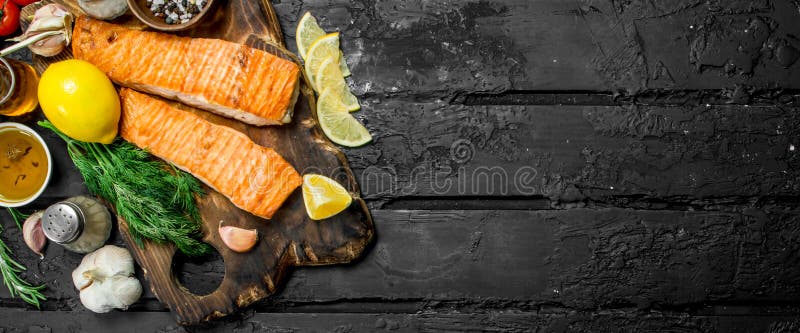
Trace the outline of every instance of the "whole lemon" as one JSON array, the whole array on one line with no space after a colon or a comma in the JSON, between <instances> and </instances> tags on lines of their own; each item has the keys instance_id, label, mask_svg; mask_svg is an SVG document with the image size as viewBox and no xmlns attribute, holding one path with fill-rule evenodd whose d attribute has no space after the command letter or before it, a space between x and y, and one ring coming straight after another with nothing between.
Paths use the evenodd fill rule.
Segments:
<instances>
[{"instance_id":1,"label":"whole lemon","mask_svg":"<svg viewBox=\"0 0 800 333\"><path fill-rule=\"evenodd\" d=\"M50 65L41 76L38 88L38 96L40 105L47 118L61 131L70 137L79 141L109 144L117 137L120 114L120 102L118 94L109 78L100 70L89 62L73 59L63 61Z\"/></svg>"}]
</instances>

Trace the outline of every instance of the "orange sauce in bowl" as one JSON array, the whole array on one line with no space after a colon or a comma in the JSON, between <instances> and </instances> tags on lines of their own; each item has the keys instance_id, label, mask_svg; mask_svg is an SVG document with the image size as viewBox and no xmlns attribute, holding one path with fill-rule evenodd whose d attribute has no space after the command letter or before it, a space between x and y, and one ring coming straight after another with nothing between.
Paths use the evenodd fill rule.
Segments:
<instances>
[{"instance_id":1,"label":"orange sauce in bowl","mask_svg":"<svg viewBox=\"0 0 800 333\"><path fill-rule=\"evenodd\" d=\"M49 168L47 154L44 147L33 135L14 127L0 128L0 201L13 202L19 202L30 198L35 195L45 184Z\"/></svg>"}]
</instances>

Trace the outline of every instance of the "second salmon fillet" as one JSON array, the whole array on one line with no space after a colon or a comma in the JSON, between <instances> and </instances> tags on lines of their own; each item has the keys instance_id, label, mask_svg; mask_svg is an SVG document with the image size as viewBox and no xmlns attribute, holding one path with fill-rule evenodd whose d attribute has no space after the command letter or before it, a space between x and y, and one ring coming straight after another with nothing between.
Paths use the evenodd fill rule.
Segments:
<instances>
[{"instance_id":1,"label":"second salmon fillet","mask_svg":"<svg viewBox=\"0 0 800 333\"><path fill-rule=\"evenodd\" d=\"M118 25L79 16L73 29L72 50L75 58L90 62L107 74L113 81L121 85L175 100L253 125L278 125L290 122L299 90L300 69L297 64L263 51L223 40L180 37L162 33L133 30Z\"/></svg>"},{"instance_id":2,"label":"second salmon fillet","mask_svg":"<svg viewBox=\"0 0 800 333\"><path fill-rule=\"evenodd\" d=\"M122 102L122 115L119 134L126 140L136 145L190 173L231 200L236 206L257 216L270 219L284 202L301 183L302 179L295 169L274 150L258 145L242 133L227 127L214 124L190 112L179 110L156 98L128 89L122 89L120 95Z\"/></svg>"}]
</instances>

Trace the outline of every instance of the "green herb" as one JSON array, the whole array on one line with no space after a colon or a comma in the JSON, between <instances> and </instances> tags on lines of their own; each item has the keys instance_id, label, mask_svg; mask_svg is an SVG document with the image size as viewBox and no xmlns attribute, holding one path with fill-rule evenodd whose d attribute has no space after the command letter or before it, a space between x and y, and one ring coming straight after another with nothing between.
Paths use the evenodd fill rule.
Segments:
<instances>
[{"instance_id":1,"label":"green herb","mask_svg":"<svg viewBox=\"0 0 800 333\"><path fill-rule=\"evenodd\" d=\"M47 300L41 292L46 285L34 286L19 277L19 273L27 269L12 258L12 251L0 238L0 275L2 273L3 281L10 293L11 297L19 296L26 302L39 308L40 306L40 301ZM19 211L9 208L8 211L18 224L21 224L17 220L18 216L14 214L22 215ZM0 224L0 236L4 230Z\"/></svg>"},{"instance_id":2,"label":"green herb","mask_svg":"<svg viewBox=\"0 0 800 333\"><path fill-rule=\"evenodd\" d=\"M139 246L143 246L142 239L148 239L160 243L172 241L181 252L189 256L199 256L209 253L210 246L198 240L201 236L199 213L194 196L204 195L199 183L194 177L163 162L152 158L150 154L123 140L118 140L108 145L77 141L63 134L48 121L42 121L38 125L52 130L67 142L68 153L76 166L83 176L89 191L111 202L119 215L128 223L132 236Z\"/></svg>"},{"instance_id":3,"label":"green herb","mask_svg":"<svg viewBox=\"0 0 800 333\"><path fill-rule=\"evenodd\" d=\"M7 210L9 214L20 229L22 229L22 222L20 221L23 221L29 217L29 215L23 213L18 210L19 209L9 207Z\"/></svg>"}]
</instances>

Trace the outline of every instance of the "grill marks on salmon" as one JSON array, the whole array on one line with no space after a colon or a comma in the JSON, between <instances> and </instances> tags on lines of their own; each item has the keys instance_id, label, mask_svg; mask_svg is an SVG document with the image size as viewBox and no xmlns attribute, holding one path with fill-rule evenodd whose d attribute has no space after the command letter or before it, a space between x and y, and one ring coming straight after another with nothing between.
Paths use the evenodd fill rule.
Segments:
<instances>
[{"instance_id":1,"label":"grill marks on salmon","mask_svg":"<svg viewBox=\"0 0 800 333\"><path fill-rule=\"evenodd\" d=\"M122 89L120 95L122 102L122 114L119 134L126 140L140 147L190 173L231 200L236 206L257 216L270 219L282 204L303 181L297 171L274 150L258 145L242 133L227 127L214 124L190 112L178 110L165 102L130 89Z\"/></svg>"},{"instance_id":2,"label":"grill marks on salmon","mask_svg":"<svg viewBox=\"0 0 800 333\"><path fill-rule=\"evenodd\" d=\"M155 94L257 126L282 124L290 122L293 109L299 93L300 68L297 64L266 52L235 43L214 39L180 37L162 33L131 30L121 26L80 16L75 23L72 44L74 57L94 64L120 85Z\"/></svg>"}]
</instances>

